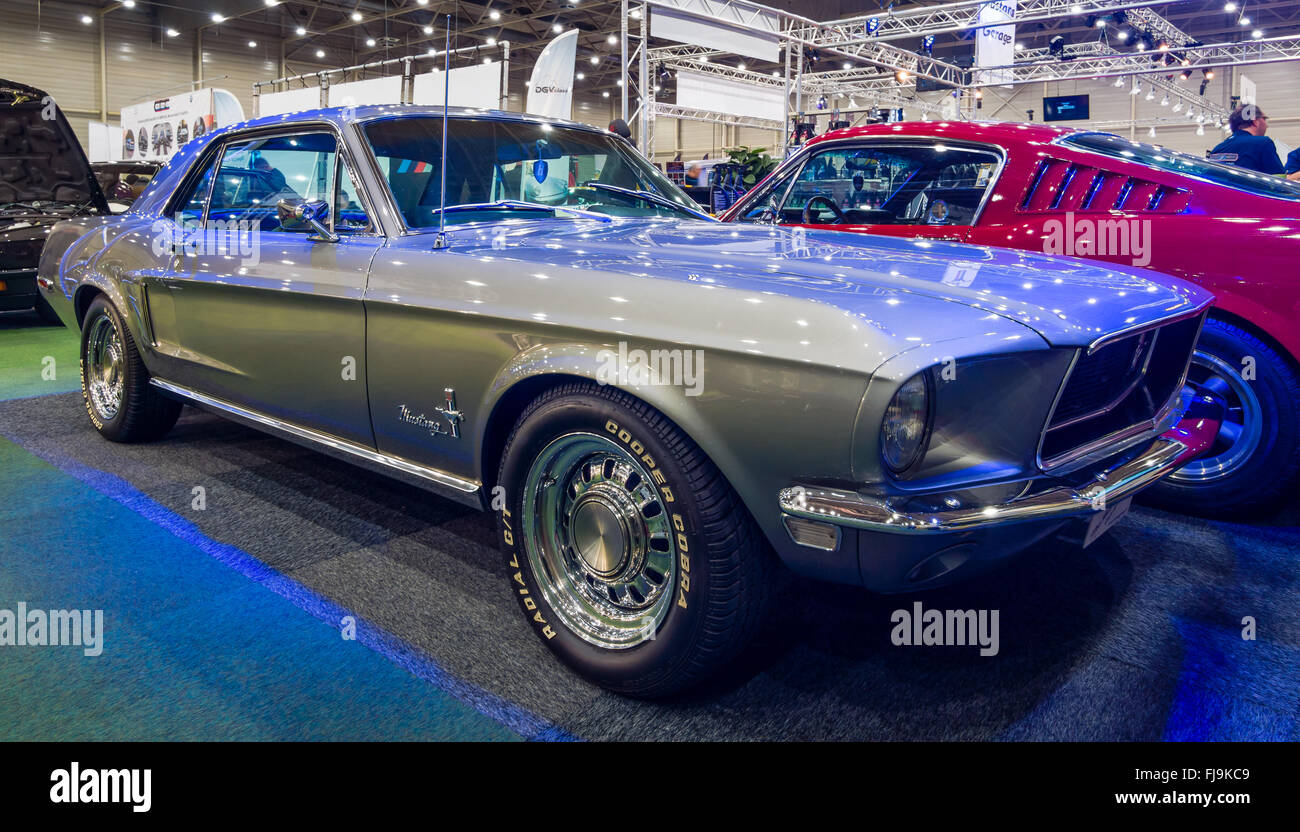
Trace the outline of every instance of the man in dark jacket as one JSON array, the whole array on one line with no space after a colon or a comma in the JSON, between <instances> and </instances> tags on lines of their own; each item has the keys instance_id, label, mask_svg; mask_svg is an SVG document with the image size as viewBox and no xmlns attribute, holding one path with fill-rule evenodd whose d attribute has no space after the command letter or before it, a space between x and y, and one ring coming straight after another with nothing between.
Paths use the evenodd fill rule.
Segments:
<instances>
[{"instance_id":1,"label":"man in dark jacket","mask_svg":"<svg viewBox=\"0 0 1300 832\"><path fill-rule=\"evenodd\" d=\"M1267 128L1267 117L1259 107L1253 104L1238 106L1230 115L1229 124L1233 134L1210 152L1209 159L1245 168L1267 174L1280 174L1284 172L1274 141L1265 136Z\"/></svg>"},{"instance_id":2,"label":"man in dark jacket","mask_svg":"<svg viewBox=\"0 0 1300 832\"><path fill-rule=\"evenodd\" d=\"M1300 174L1300 148L1296 148L1289 153L1284 170L1288 174L1288 178L1294 178L1293 174Z\"/></svg>"}]
</instances>

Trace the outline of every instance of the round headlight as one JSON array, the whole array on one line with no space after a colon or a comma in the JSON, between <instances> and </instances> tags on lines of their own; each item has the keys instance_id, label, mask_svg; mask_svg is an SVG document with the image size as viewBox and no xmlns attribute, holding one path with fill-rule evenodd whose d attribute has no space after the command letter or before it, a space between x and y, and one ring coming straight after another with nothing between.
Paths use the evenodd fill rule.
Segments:
<instances>
[{"instance_id":1,"label":"round headlight","mask_svg":"<svg viewBox=\"0 0 1300 832\"><path fill-rule=\"evenodd\" d=\"M898 389L885 412L881 427L881 452L883 460L890 470L896 474L906 470L915 464L924 450L929 426L929 386L924 372L910 378Z\"/></svg>"}]
</instances>

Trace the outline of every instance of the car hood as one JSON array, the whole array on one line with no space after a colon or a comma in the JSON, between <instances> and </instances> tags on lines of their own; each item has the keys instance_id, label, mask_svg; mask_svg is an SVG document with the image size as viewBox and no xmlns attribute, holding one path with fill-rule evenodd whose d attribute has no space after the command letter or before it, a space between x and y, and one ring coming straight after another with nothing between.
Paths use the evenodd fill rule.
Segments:
<instances>
[{"instance_id":1,"label":"car hood","mask_svg":"<svg viewBox=\"0 0 1300 832\"><path fill-rule=\"evenodd\" d=\"M545 262L563 261L580 268L585 266L695 283L705 283L827 303L856 314L869 313L878 317L889 296L903 293L961 305L1015 321L1032 330L1053 346L1087 346L1108 335L1192 312L1208 304L1213 296L1191 283L1139 268L1123 268L1074 258L1052 257L1007 249L863 234L683 220L645 222L620 220L609 223L552 221L518 223L495 242L503 255ZM935 306L926 303L917 314L934 316Z\"/></svg>"},{"instance_id":2,"label":"car hood","mask_svg":"<svg viewBox=\"0 0 1300 832\"><path fill-rule=\"evenodd\" d=\"M41 90L16 82L0 79L0 204L12 202L57 202L83 204L107 214L109 209L77 137L53 100Z\"/></svg>"}]
</instances>

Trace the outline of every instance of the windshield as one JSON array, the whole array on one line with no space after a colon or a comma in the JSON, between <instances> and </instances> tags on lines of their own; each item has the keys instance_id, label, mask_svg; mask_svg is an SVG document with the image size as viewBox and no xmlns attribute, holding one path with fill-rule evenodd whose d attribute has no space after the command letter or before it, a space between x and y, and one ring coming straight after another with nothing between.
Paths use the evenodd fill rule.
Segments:
<instances>
[{"instance_id":1,"label":"windshield","mask_svg":"<svg viewBox=\"0 0 1300 832\"><path fill-rule=\"evenodd\" d=\"M698 206L657 169L613 135L548 124L485 119L451 118L448 123L446 206L473 206L446 212L445 223L450 224L547 214L521 208L520 203L551 209L554 217L581 217L568 207L613 216L647 217L698 216ZM412 116L368 122L364 130L383 176L408 226L415 228L435 228L439 223L442 120L439 116Z\"/></svg>"},{"instance_id":2,"label":"windshield","mask_svg":"<svg viewBox=\"0 0 1300 832\"><path fill-rule=\"evenodd\" d=\"M1134 142L1112 134L1100 133L1077 133L1059 139L1063 144L1097 152L1115 158L1124 159L1175 173L1188 175L1259 195L1300 201L1300 186L1282 178L1208 160L1155 145Z\"/></svg>"}]
</instances>

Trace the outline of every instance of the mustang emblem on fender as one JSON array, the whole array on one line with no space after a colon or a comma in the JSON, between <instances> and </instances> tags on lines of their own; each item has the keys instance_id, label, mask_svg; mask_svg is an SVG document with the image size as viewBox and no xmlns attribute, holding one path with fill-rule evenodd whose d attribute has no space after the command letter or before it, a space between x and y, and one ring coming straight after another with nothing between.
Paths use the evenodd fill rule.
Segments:
<instances>
[{"instance_id":1,"label":"mustang emblem on fender","mask_svg":"<svg viewBox=\"0 0 1300 832\"><path fill-rule=\"evenodd\" d=\"M398 417L400 421L426 428L431 435L444 435L453 438L460 438L459 425L463 418L463 413L456 408L455 390L447 387L444 391L446 398L446 408L434 408L435 412L441 414L448 424L445 426L440 420L427 417L422 413L416 414L405 404L399 404L398 409Z\"/></svg>"}]
</instances>

